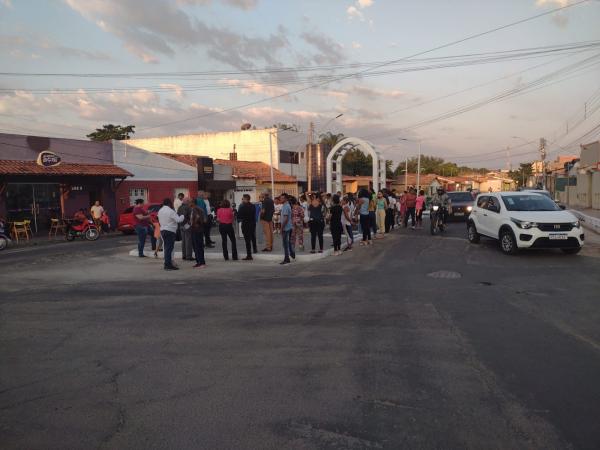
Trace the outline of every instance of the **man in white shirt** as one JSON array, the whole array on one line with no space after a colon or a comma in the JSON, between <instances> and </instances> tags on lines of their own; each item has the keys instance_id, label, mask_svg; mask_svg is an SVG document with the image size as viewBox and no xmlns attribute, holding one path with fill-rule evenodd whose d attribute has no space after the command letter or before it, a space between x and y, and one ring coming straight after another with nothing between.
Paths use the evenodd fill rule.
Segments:
<instances>
[{"instance_id":1,"label":"man in white shirt","mask_svg":"<svg viewBox=\"0 0 600 450\"><path fill-rule=\"evenodd\" d=\"M91 214L95 224L100 230L101 220L102 215L104 212L104 208L100 205L100 201L96 200L94 204L90 209Z\"/></svg>"},{"instance_id":2,"label":"man in white shirt","mask_svg":"<svg viewBox=\"0 0 600 450\"><path fill-rule=\"evenodd\" d=\"M177 266L173 265L172 258L176 236L177 227L184 219L184 215L178 215L173 208L173 205L169 197L163 201L163 205L158 212L158 218L161 231L161 235L164 245L164 270L178 270Z\"/></svg>"},{"instance_id":3,"label":"man in white shirt","mask_svg":"<svg viewBox=\"0 0 600 450\"><path fill-rule=\"evenodd\" d=\"M173 205L174 210L177 211L178 211L179 207L182 205L184 197L185 197L183 193L179 193L174 200Z\"/></svg>"}]
</instances>

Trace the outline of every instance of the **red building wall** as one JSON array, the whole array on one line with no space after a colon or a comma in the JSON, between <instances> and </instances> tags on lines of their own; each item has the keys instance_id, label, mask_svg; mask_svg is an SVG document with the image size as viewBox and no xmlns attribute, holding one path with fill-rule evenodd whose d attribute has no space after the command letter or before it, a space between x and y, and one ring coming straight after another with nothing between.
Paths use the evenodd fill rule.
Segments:
<instances>
[{"instance_id":1,"label":"red building wall","mask_svg":"<svg viewBox=\"0 0 600 450\"><path fill-rule=\"evenodd\" d=\"M132 179L123 181L117 189L116 196L117 209L119 213L130 206L130 198L129 193L131 188L141 188L148 189L148 203L161 203L166 198L174 199L174 190L178 188L187 188L191 196L197 195L198 189L198 185L197 181L137 181Z\"/></svg>"}]
</instances>

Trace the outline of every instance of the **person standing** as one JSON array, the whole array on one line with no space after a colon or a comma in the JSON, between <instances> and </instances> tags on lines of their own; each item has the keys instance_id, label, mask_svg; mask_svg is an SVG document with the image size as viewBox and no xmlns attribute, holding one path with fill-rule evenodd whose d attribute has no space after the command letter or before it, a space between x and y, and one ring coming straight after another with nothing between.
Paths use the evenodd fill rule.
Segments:
<instances>
[{"instance_id":1,"label":"person standing","mask_svg":"<svg viewBox=\"0 0 600 450\"><path fill-rule=\"evenodd\" d=\"M378 229L377 228L377 218L376 214L377 207L376 198L376 193L371 189L369 200L369 223L372 230L373 238L376 238Z\"/></svg>"},{"instance_id":2,"label":"person standing","mask_svg":"<svg viewBox=\"0 0 600 450\"><path fill-rule=\"evenodd\" d=\"M136 199L133 211L133 218L135 229L138 239L138 257L145 257L144 250L146 238L150 230L149 229L151 225L151 217L143 207L144 199ZM156 240L151 233L151 242L152 250L156 251Z\"/></svg>"},{"instance_id":3,"label":"person standing","mask_svg":"<svg viewBox=\"0 0 600 450\"><path fill-rule=\"evenodd\" d=\"M275 208L273 200L272 200L267 192L263 194L262 206L260 214L260 221L262 228L264 236L265 244L265 248L261 251L266 252L271 252L273 247L273 217Z\"/></svg>"},{"instance_id":4,"label":"person standing","mask_svg":"<svg viewBox=\"0 0 600 450\"><path fill-rule=\"evenodd\" d=\"M342 221L343 210L340 204L340 196L336 194L332 196L331 205L329 210L330 216L330 230L332 235L334 248L334 255L338 256L342 254L341 249L341 237L343 232Z\"/></svg>"},{"instance_id":5,"label":"person standing","mask_svg":"<svg viewBox=\"0 0 600 450\"><path fill-rule=\"evenodd\" d=\"M184 198L185 197L183 193L178 193L174 200L173 205L175 211L178 211L180 206L182 205Z\"/></svg>"},{"instance_id":6,"label":"person standing","mask_svg":"<svg viewBox=\"0 0 600 450\"><path fill-rule=\"evenodd\" d=\"M377 192L376 207L376 214L377 228L381 236L383 237L385 226L387 206L387 201L384 196L382 191Z\"/></svg>"},{"instance_id":7,"label":"person standing","mask_svg":"<svg viewBox=\"0 0 600 450\"><path fill-rule=\"evenodd\" d=\"M203 203L203 208L200 204L206 215L206 221L204 225L205 246L208 248L214 248L215 243L211 238L210 234L213 223L213 215L209 199L209 194L206 192L202 192L201 200Z\"/></svg>"},{"instance_id":8,"label":"person standing","mask_svg":"<svg viewBox=\"0 0 600 450\"><path fill-rule=\"evenodd\" d=\"M354 213L352 206L348 198L344 197L341 203L343 212L341 217L341 221L343 229L346 235L347 242L347 246L343 251L352 251L352 247L354 242L353 230L352 225L352 220Z\"/></svg>"},{"instance_id":9,"label":"person standing","mask_svg":"<svg viewBox=\"0 0 600 450\"><path fill-rule=\"evenodd\" d=\"M395 220L394 216L396 200L394 194L388 192L387 198L388 204L386 211L385 228L385 232L387 233L394 228L394 224Z\"/></svg>"},{"instance_id":10,"label":"person standing","mask_svg":"<svg viewBox=\"0 0 600 450\"><path fill-rule=\"evenodd\" d=\"M184 218L183 222L179 224L179 228L181 237L182 259L185 260L192 260L192 253L193 249L192 240L192 236L190 220L190 214L191 210L189 198L183 198L179 207L176 211L178 215L182 215Z\"/></svg>"},{"instance_id":11,"label":"person standing","mask_svg":"<svg viewBox=\"0 0 600 450\"><path fill-rule=\"evenodd\" d=\"M295 252L291 242L291 236L293 227L292 220L292 211L287 194L283 193L280 197L281 208L280 219L282 239L282 243L284 251L284 260L279 264L284 265L290 263L290 256L295 259Z\"/></svg>"},{"instance_id":12,"label":"person standing","mask_svg":"<svg viewBox=\"0 0 600 450\"><path fill-rule=\"evenodd\" d=\"M371 200L369 192L365 189L362 189L358 194L358 201L356 209L356 214L359 216L361 228L363 236L360 245L372 245L372 241L370 221L370 211L369 211Z\"/></svg>"},{"instance_id":13,"label":"person standing","mask_svg":"<svg viewBox=\"0 0 600 450\"><path fill-rule=\"evenodd\" d=\"M417 198L415 189L411 188L405 196L406 197L405 201L406 205L406 213L404 219L404 227L406 228L408 225L408 220L410 216L412 229L415 229L415 224L416 224L415 220L416 198Z\"/></svg>"},{"instance_id":14,"label":"person standing","mask_svg":"<svg viewBox=\"0 0 600 450\"><path fill-rule=\"evenodd\" d=\"M167 198L163 200L163 205L158 212L158 218L161 230L161 235L163 240L164 252L164 270L178 270L179 268L173 264L173 255L177 228L179 223L183 222L184 218L182 215L178 215L173 208L173 204L170 198Z\"/></svg>"},{"instance_id":15,"label":"person standing","mask_svg":"<svg viewBox=\"0 0 600 450\"><path fill-rule=\"evenodd\" d=\"M300 250L304 252L304 222L305 214L304 209L298 202L295 197L291 196L290 201L292 211L293 229L291 238L293 248L298 243Z\"/></svg>"},{"instance_id":16,"label":"person standing","mask_svg":"<svg viewBox=\"0 0 600 450\"><path fill-rule=\"evenodd\" d=\"M309 206L309 228L311 236L311 253L315 253L316 240L319 239L319 253L323 253L323 232L325 225L324 205L322 203L320 196L315 196Z\"/></svg>"},{"instance_id":17,"label":"person standing","mask_svg":"<svg viewBox=\"0 0 600 450\"><path fill-rule=\"evenodd\" d=\"M99 230L102 230L102 216L105 212L104 208L100 205L100 201L96 200L94 204L94 205L91 206L90 210L92 217L93 220Z\"/></svg>"},{"instance_id":18,"label":"person standing","mask_svg":"<svg viewBox=\"0 0 600 450\"><path fill-rule=\"evenodd\" d=\"M420 190L415 202L416 218L417 228L422 228L422 222L423 212L425 208L426 199L424 190Z\"/></svg>"},{"instance_id":19,"label":"person standing","mask_svg":"<svg viewBox=\"0 0 600 450\"><path fill-rule=\"evenodd\" d=\"M235 234L233 226L233 221L234 217L230 202L226 200L221 201L221 206L217 211L217 218L219 222L219 230L222 240L223 255L225 260L229 260L228 246L227 241L228 237L231 242L232 250L232 260L237 261L238 257Z\"/></svg>"},{"instance_id":20,"label":"person standing","mask_svg":"<svg viewBox=\"0 0 600 450\"><path fill-rule=\"evenodd\" d=\"M206 218L203 210L196 204L192 202L190 209L190 219L192 244L196 263L193 267L198 268L202 268L206 267L204 252L204 236L203 229Z\"/></svg>"},{"instance_id":21,"label":"person standing","mask_svg":"<svg viewBox=\"0 0 600 450\"><path fill-rule=\"evenodd\" d=\"M237 219L241 224L242 232L245 242L247 256L242 260L253 260L252 253L252 249L256 253L257 250L255 228L256 223L255 218L256 210L254 206L250 201L250 194L244 194L242 198L242 202L238 208Z\"/></svg>"}]
</instances>

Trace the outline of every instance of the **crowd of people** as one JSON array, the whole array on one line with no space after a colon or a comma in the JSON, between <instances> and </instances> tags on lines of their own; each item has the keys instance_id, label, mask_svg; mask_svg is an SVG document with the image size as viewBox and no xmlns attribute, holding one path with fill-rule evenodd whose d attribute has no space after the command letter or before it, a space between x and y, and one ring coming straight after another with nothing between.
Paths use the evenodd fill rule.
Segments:
<instances>
[{"instance_id":1,"label":"crowd of people","mask_svg":"<svg viewBox=\"0 0 600 450\"><path fill-rule=\"evenodd\" d=\"M246 255L242 260L251 261L258 251L257 230L259 224L263 235L264 247L261 252L273 252L274 234L280 234L283 250L282 265L290 264L296 257L296 250L305 251L304 236L306 229L310 236L310 253L324 253L324 231L328 226L333 240L333 254L337 256L346 251L352 251L355 241L355 229L362 238L358 245L371 246L375 239L381 239L398 225L415 229L421 228L423 213L428 204L424 191L411 188L401 193L384 189L378 191L362 189L357 193L337 194L321 193L302 194L299 198L283 193L272 200L269 193L261 194L258 202L252 204L250 194L243 195L241 204L237 208L227 200L221 201L214 215L206 193L200 191L197 197L192 199L180 194L173 200L166 198L156 216L143 209L143 199L137 199L133 213L138 240L138 255L143 258L146 239L149 234L155 258L162 247L164 255L164 270L178 270L173 261L173 251L176 240L181 240L182 259L196 262L194 267L206 268L204 249L215 245L209 234L216 215L224 260L239 260L236 239L236 228L239 222L245 245ZM449 197L440 188L431 199L431 203L449 207Z\"/></svg>"}]
</instances>

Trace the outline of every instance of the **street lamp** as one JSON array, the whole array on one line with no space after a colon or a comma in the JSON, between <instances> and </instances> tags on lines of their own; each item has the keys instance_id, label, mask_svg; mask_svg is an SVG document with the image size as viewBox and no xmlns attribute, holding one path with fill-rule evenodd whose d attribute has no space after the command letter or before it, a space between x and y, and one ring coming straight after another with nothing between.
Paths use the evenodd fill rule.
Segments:
<instances>
[{"instance_id":1,"label":"street lamp","mask_svg":"<svg viewBox=\"0 0 600 450\"><path fill-rule=\"evenodd\" d=\"M415 140L404 138L398 138L399 140L404 141L413 142L417 142L418 144L418 151L417 172L417 192L421 191L420 190L420 183L421 161L421 144L422 140L421 139L417 140Z\"/></svg>"}]
</instances>

